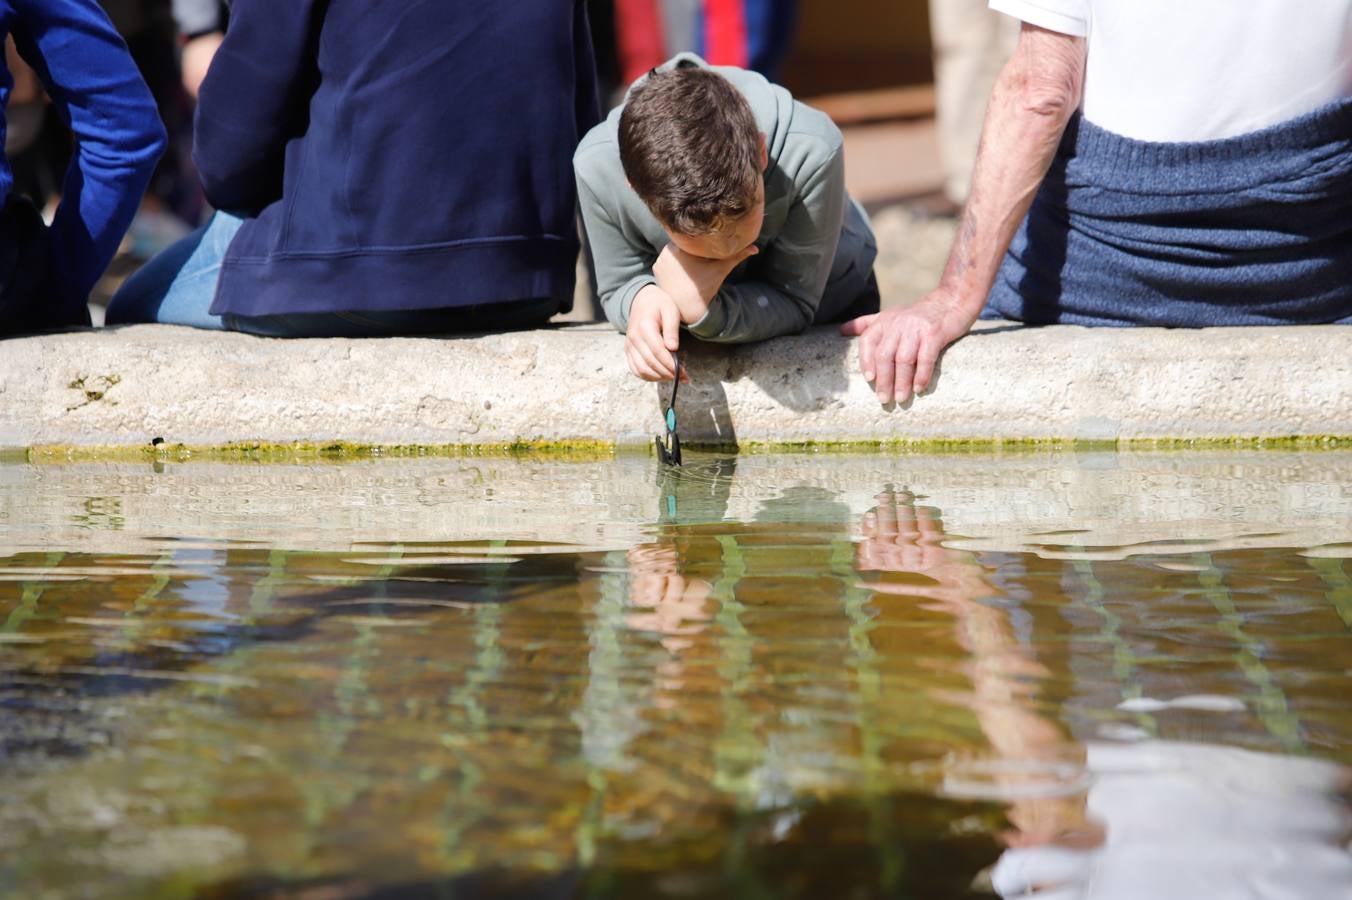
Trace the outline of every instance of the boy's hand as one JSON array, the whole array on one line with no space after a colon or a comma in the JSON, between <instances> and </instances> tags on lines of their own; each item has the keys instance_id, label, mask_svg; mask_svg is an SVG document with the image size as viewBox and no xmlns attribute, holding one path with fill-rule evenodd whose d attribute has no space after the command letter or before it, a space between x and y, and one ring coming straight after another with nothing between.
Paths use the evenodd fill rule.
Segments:
<instances>
[{"instance_id":1,"label":"boy's hand","mask_svg":"<svg viewBox=\"0 0 1352 900\"><path fill-rule=\"evenodd\" d=\"M698 322L707 312L710 303L734 268L747 258L759 252L754 244L725 259L710 259L694 256L681 250L673 243L667 243L652 268L659 285L677 305L681 321L688 325Z\"/></svg>"},{"instance_id":2,"label":"boy's hand","mask_svg":"<svg viewBox=\"0 0 1352 900\"><path fill-rule=\"evenodd\" d=\"M625 351L631 371L637 376L647 381L666 381L675 378L676 365L673 353L679 349L681 313L675 301L659 285L647 285L639 291L631 306L626 334Z\"/></svg>"}]
</instances>

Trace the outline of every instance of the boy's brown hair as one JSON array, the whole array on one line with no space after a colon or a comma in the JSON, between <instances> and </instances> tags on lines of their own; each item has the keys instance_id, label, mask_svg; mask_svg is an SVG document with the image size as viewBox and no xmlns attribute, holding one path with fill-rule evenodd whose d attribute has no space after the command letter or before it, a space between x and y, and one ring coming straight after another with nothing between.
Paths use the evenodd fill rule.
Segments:
<instances>
[{"instance_id":1,"label":"boy's brown hair","mask_svg":"<svg viewBox=\"0 0 1352 900\"><path fill-rule=\"evenodd\" d=\"M705 68L686 66L653 73L632 91L621 114L618 132L620 158L627 180L657 219L668 229L692 236L706 235L750 212L756 201L761 187L761 135L746 99L727 79Z\"/></svg>"}]
</instances>

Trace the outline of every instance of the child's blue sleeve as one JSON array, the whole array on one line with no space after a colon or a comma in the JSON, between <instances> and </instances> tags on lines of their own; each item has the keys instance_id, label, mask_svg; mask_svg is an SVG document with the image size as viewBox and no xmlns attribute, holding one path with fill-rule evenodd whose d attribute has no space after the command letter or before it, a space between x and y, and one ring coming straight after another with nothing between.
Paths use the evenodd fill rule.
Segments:
<instances>
[{"instance_id":1,"label":"child's blue sleeve","mask_svg":"<svg viewBox=\"0 0 1352 900\"><path fill-rule=\"evenodd\" d=\"M111 260L135 214L167 139L153 99L122 39L95 0L22 0L13 4L18 15L13 33L19 53L40 77L58 112L75 134L76 151L64 182L62 199L51 228L53 268L51 286L56 303L82 303Z\"/></svg>"}]
</instances>

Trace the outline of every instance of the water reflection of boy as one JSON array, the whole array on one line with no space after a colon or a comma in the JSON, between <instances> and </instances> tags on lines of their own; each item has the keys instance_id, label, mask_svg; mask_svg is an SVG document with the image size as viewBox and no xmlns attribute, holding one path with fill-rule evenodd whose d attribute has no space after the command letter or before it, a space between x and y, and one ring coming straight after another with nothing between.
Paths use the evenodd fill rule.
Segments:
<instances>
[{"instance_id":1,"label":"water reflection of boy","mask_svg":"<svg viewBox=\"0 0 1352 900\"><path fill-rule=\"evenodd\" d=\"M698 461L682 468L662 467L658 478L659 496L658 534L653 541L633 547L626 553L629 567L629 611L624 619L629 628L661 635L660 644L673 655L690 647L694 636L704 631L712 616L709 602L714 586L706 579L688 577L684 572L699 544L711 542L678 526L724 521L736 466L735 456ZM660 687L679 690L681 664L675 658L659 665Z\"/></svg>"},{"instance_id":2,"label":"water reflection of boy","mask_svg":"<svg viewBox=\"0 0 1352 900\"><path fill-rule=\"evenodd\" d=\"M703 632L712 617L708 602L713 592L713 584L702 578L690 578L684 574L678 540L668 543L660 541L633 547L626 553L630 569L629 609L624 620L629 628L661 635L660 644L673 655L692 646L692 637Z\"/></svg>"},{"instance_id":3,"label":"water reflection of boy","mask_svg":"<svg viewBox=\"0 0 1352 900\"><path fill-rule=\"evenodd\" d=\"M658 478L659 515L658 526L699 523L718 522L725 518L737 465L735 456L691 460L687 466L679 468L664 466L660 468Z\"/></svg>"},{"instance_id":4,"label":"water reflection of boy","mask_svg":"<svg viewBox=\"0 0 1352 900\"><path fill-rule=\"evenodd\" d=\"M659 687L667 691L680 689L683 666L678 655L694 646L697 636L706 633L721 603L729 599L742 577L759 578L768 573L742 571L747 561L740 552L740 538L773 534L787 527L823 526L844 531L850 518L849 508L830 491L806 486L791 486L762 501L752 524L739 528L725 526L737 461L735 457L696 459L681 468L664 467L660 470L658 532L654 540L631 548L626 555L629 568L629 609L625 622L631 629L661 634L660 643L674 657L658 666Z\"/></svg>"}]
</instances>

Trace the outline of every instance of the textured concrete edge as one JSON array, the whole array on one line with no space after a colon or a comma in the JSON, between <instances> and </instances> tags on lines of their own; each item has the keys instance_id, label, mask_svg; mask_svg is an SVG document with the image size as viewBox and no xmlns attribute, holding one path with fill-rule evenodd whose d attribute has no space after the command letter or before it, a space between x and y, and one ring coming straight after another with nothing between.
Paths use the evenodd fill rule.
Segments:
<instances>
[{"instance_id":1,"label":"textured concrete edge","mask_svg":"<svg viewBox=\"0 0 1352 900\"><path fill-rule=\"evenodd\" d=\"M451 339L277 341L155 325L8 340L0 344L0 447L21 448L27 458L225 459L352 458L364 456L602 456L615 452L649 452L669 389L638 382L625 370L620 337L608 328L589 326ZM1028 328L1005 325L979 331L947 351L932 391L900 407L882 407L858 374L857 344L827 329L746 347L718 347L689 341L682 351L693 382L680 391L678 410L686 446L747 452L955 452L1049 448L1152 449L1225 448L1320 449L1352 446L1352 328L1333 326L1199 330Z\"/></svg>"}]
</instances>

